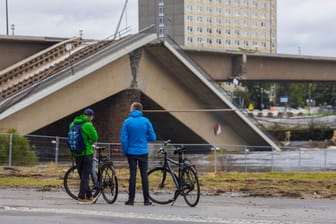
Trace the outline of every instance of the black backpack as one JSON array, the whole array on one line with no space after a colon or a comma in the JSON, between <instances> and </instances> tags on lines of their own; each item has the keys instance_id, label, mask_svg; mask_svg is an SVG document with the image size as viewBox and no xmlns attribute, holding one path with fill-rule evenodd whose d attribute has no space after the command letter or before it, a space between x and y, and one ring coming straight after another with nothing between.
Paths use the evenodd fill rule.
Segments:
<instances>
[{"instance_id":1,"label":"black backpack","mask_svg":"<svg viewBox=\"0 0 336 224\"><path fill-rule=\"evenodd\" d=\"M82 132L82 127L83 123L79 123L81 124L74 124L70 129L68 133L67 140L68 146L71 152L74 153L79 154L83 152L86 148L86 146L83 139Z\"/></svg>"}]
</instances>

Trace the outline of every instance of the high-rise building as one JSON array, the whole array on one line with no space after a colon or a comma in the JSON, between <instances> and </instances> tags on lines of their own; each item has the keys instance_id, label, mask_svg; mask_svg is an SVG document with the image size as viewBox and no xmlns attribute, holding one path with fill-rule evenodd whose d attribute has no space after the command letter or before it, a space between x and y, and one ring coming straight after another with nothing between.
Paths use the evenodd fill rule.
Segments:
<instances>
[{"instance_id":1,"label":"high-rise building","mask_svg":"<svg viewBox=\"0 0 336 224\"><path fill-rule=\"evenodd\" d=\"M149 26L154 25L160 37L164 39L167 34L179 44L185 47L198 49L207 48L207 49L244 50L272 53L276 53L277 45L277 0L139 0L139 30L143 29Z\"/></svg>"}]
</instances>

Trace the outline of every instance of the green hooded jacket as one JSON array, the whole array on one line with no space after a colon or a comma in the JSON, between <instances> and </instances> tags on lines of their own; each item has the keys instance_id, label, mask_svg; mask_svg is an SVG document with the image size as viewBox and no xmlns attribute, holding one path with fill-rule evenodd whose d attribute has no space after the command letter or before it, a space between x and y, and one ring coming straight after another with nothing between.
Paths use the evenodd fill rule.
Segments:
<instances>
[{"instance_id":1,"label":"green hooded jacket","mask_svg":"<svg viewBox=\"0 0 336 224\"><path fill-rule=\"evenodd\" d=\"M75 117L74 121L69 125L69 129L71 129L71 128L75 123L78 124L82 123L82 134L84 142L86 146L86 150L79 154L75 153L73 153L73 156L76 157L87 155L92 155L94 154L94 150L92 146L92 144L98 141L98 136L97 132L95 128L89 119L86 115L80 115L76 117Z\"/></svg>"}]
</instances>

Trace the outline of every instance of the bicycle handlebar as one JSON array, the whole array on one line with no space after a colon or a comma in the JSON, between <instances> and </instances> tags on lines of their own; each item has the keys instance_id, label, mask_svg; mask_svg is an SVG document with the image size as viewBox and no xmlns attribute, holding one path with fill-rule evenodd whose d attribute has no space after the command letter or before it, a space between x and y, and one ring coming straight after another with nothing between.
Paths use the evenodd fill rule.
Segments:
<instances>
[{"instance_id":1,"label":"bicycle handlebar","mask_svg":"<svg viewBox=\"0 0 336 224\"><path fill-rule=\"evenodd\" d=\"M167 153L165 149L165 145L166 146L172 141L170 140L166 140L161 146L158 152L159 153L166 155L167 155ZM178 154L182 153L186 151L186 149L182 144L181 146L174 150L174 154Z\"/></svg>"},{"instance_id":2,"label":"bicycle handlebar","mask_svg":"<svg viewBox=\"0 0 336 224\"><path fill-rule=\"evenodd\" d=\"M166 146L172 141L170 140L165 140L167 141L163 141L165 142L161 145L159 150L158 153L162 154L167 155L167 152L165 150L165 146Z\"/></svg>"},{"instance_id":3,"label":"bicycle handlebar","mask_svg":"<svg viewBox=\"0 0 336 224\"><path fill-rule=\"evenodd\" d=\"M195 164L191 162L191 161L186 158L184 158L184 152L188 151L187 150L184 146L185 145L182 145L176 148L173 152L174 154L178 154L179 156L179 160L177 161L173 160L169 158L167 158L167 154L168 155L165 149L165 145L166 147L170 141L171 143L171 140L168 140L164 141L160 148L158 152L159 153L164 155L164 161L166 161L168 160L173 163L177 165L180 164L182 164L186 166L191 167L197 174L197 170Z\"/></svg>"}]
</instances>

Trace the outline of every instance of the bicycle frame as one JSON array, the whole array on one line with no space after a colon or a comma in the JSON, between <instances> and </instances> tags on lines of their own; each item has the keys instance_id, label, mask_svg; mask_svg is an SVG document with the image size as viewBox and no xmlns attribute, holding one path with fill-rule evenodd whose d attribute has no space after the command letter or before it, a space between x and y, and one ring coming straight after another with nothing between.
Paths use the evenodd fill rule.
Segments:
<instances>
[{"instance_id":1,"label":"bicycle frame","mask_svg":"<svg viewBox=\"0 0 336 224\"><path fill-rule=\"evenodd\" d=\"M154 167L148 171L149 184L150 188L149 196L152 201L159 204L166 204L170 203L174 204L179 195L182 195L185 201L188 205L192 207L196 206L199 200L200 196L200 190L198 178L197 171L194 164L184 157L184 153L188 150L183 147L179 147L174 150L174 154L178 154L178 160L169 157L165 149L165 145L166 147L170 141L169 139L163 143L158 152L163 155L161 166ZM174 167L175 165L178 170Z\"/></svg>"},{"instance_id":2,"label":"bicycle frame","mask_svg":"<svg viewBox=\"0 0 336 224\"><path fill-rule=\"evenodd\" d=\"M112 167L110 168L113 170L115 170L113 166L113 161L110 159L106 158L101 154L105 149L105 147L97 147L96 145L95 149L98 153L97 157L94 157L94 162L96 162L98 167L98 177L101 172L103 167L106 166ZM92 173L94 172L96 167L93 166Z\"/></svg>"},{"instance_id":3,"label":"bicycle frame","mask_svg":"<svg viewBox=\"0 0 336 224\"><path fill-rule=\"evenodd\" d=\"M95 149L98 153L97 159L96 159L98 167L98 175L97 173L99 184L99 188L98 195L95 197L98 198L102 193L106 202L111 204L112 203L116 200L118 192L117 179L117 177L115 176L111 176L112 179L105 182L104 179L103 174L107 166L115 175L115 168L114 168L112 160L103 156L101 152L105 150L105 147L97 147L96 145ZM107 198L106 194L103 192L105 188L104 189L104 184L106 184L108 185L112 183L110 181L114 182L116 190L115 195L113 198ZM104 183L101 182L104 181Z\"/></svg>"},{"instance_id":4,"label":"bicycle frame","mask_svg":"<svg viewBox=\"0 0 336 224\"><path fill-rule=\"evenodd\" d=\"M101 152L106 149L103 147L94 147L97 152L97 157L94 157L94 165L90 173L91 178L92 182L90 186L91 191L94 198L94 204L101 194L102 194L106 202L110 204L114 203L117 197L118 193L118 182L115 170L112 160L103 156ZM77 199L79 185L80 179L78 175L77 168L73 159L72 165L67 171L64 176L64 187L69 196L75 199ZM78 187L73 190L73 186Z\"/></svg>"},{"instance_id":5,"label":"bicycle frame","mask_svg":"<svg viewBox=\"0 0 336 224\"><path fill-rule=\"evenodd\" d=\"M164 163L163 167L166 168L167 168L171 175L173 179L174 183L176 187L176 189L179 189L181 184L179 180L182 178L180 178L181 174L180 176L181 172L179 168L178 172L178 176L176 176L176 174L174 170L171 165L172 164L177 165L175 166L179 166L179 163L176 161L170 158L167 157L164 159ZM176 196L175 200L177 198ZM164 183L164 180L163 181Z\"/></svg>"},{"instance_id":6,"label":"bicycle frame","mask_svg":"<svg viewBox=\"0 0 336 224\"><path fill-rule=\"evenodd\" d=\"M173 179L173 181L176 187L176 189L174 197L172 201L176 201L176 200L181 193L183 193L183 184L182 171L185 167L189 166L196 171L195 167L191 164L189 165L185 164L183 156L183 150L181 147L181 151L178 151L179 158L178 161L168 157L166 152L162 149L160 149L164 154L163 162L164 160L164 162L162 167L166 168L169 172ZM178 167L178 172L177 176L176 173L172 166L172 164ZM162 181L163 184L164 182L167 174L165 174L165 176Z\"/></svg>"}]
</instances>

